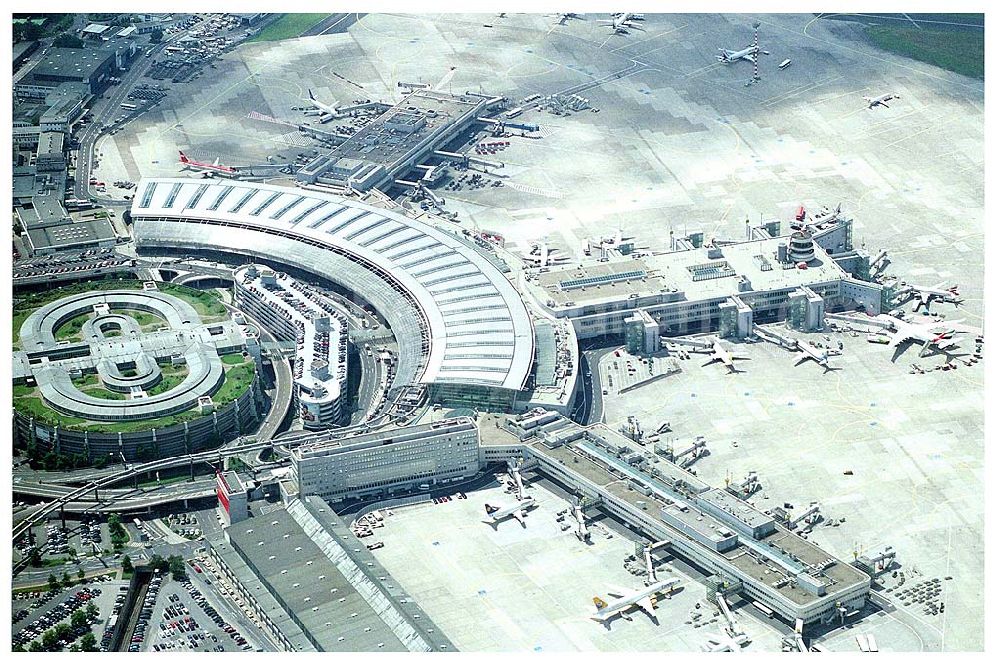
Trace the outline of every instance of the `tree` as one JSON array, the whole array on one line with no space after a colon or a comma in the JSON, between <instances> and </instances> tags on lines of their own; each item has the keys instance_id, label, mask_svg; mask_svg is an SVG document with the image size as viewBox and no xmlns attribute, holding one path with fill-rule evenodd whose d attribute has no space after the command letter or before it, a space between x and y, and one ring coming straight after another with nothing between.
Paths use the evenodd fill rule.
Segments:
<instances>
[{"instance_id":1,"label":"tree","mask_svg":"<svg viewBox=\"0 0 1000 666\"><path fill-rule=\"evenodd\" d=\"M150 35L150 39L151 43L156 44L160 43L163 37L163 33L162 29L156 28L151 31Z\"/></svg>"},{"instance_id":2,"label":"tree","mask_svg":"<svg viewBox=\"0 0 1000 666\"><path fill-rule=\"evenodd\" d=\"M31 549L29 562L32 567L41 567L43 563L40 550L36 547Z\"/></svg>"},{"instance_id":3,"label":"tree","mask_svg":"<svg viewBox=\"0 0 1000 666\"><path fill-rule=\"evenodd\" d=\"M161 570L167 565L167 561L162 556L158 554L154 554L149 561L149 566L154 570Z\"/></svg>"},{"instance_id":4,"label":"tree","mask_svg":"<svg viewBox=\"0 0 1000 666\"><path fill-rule=\"evenodd\" d=\"M53 46L64 48L84 49L84 45L83 40L69 33L62 33L54 39Z\"/></svg>"},{"instance_id":5,"label":"tree","mask_svg":"<svg viewBox=\"0 0 1000 666\"><path fill-rule=\"evenodd\" d=\"M77 555L77 551L75 547L71 546L70 545L67 549L67 554L71 557L69 558L75 559Z\"/></svg>"},{"instance_id":6,"label":"tree","mask_svg":"<svg viewBox=\"0 0 1000 666\"><path fill-rule=\"evenodd\" d=\"M75 630L79 631L88 627L90 623L86 611L82 609L76 609L71 615L71 627Z\"/></svg>"},{"instance_id":7,"label":"tree","mask_svg":"<svg viewBox=\"0 0 1000 666\"><path fill-rule=\"evenodd\" d=\"M89 632L82 637L79 643L81 650L87 652L93 652L97 651L97 644L96 639L93 633Z\"/></svg>"},{"instance_id":8,"label":"tree","mask_svg":"<svg viewBox=\"0 0 1000 666\"><path fill-rule=\"evenodd\" d=\"M122 569L124 573L134 573L134 567L130 558L127 554L122 559Z\"/></svg>"},{"instance_id":9,"label":"tree","mask_svg":"<svg viewBox=\"0 0 1000 666\"><path fill-rule=\"evenodd\" d=\"M99 613L98 609L96 605L93 601L89 601L86 607L86 615L90 621L95 621L98 619Z\"/></svg>"},{"instance_id":10,"label":"tree","mask_svg":"<svg viewBox=\"0 0 1000 666\"><path fill-rule=\"evenodd\" d=\"M187 575L184 563L183 557L177 555L173 555L168 558L169 570L174 580L183 580L187 578Z\"/></svg>"},{"instance_id":11,"label":"tree","mask_svg":"<svg viewBox=\"0 0 1000 666\"><path fill-rule=\"evenodd\" d=\"M48 581L48 589L51 591L57 591L60 589L60 585L53 572L49 574Z\"/></svg>"},{"instance_id":12,"label":"tree","mask_svg":"<svg viewBox=\"0 0 1000 666\"><path fill-rule=\"evenodd\" d=\"M40 39L44 34L43 26L32 21L27 21L23 26L22 37L26 40L32 41Z\"/></svg>"},{"instance_id":13,"label":"tree","mask_svg":"<svg viewBox=\"0 0 1000 666\"><path fill-rule=\"evenodd\" d=\"M62 579L62 583L63 587L69 587L73 585L72 580L68 572L64 571Z\"/></svg>"},{"instance_id":14,"label":"tree","mask_svg":"<svg viewBox=\"0 0 1000 666\"><path fill-rule=\"evenodd\" d=\"M67 623L60 623L54 627L56 638L61 641L68 642L73 636L73 629Z\"/></svg>"},{"instance_id":15,"label":"tree","mask_svg":"<svg viewBox=\"0 0 1000 666\"><path fill-rule=\"evenodd\" d=\"M82 583L84 581L85 577L85 573L83 569L82 568L78 568L77 577L78 581Z\"/></svg>"},{"instance_id":16,"label":"tree","mask_svg":"<svg viewBox=\"0 0 1000 666\"><path fill-rule=\"evenodd\" d=\"M54 651L58 643L58 639L54 629L48 629L42 636L42 640L41 645L44 651Z\"/></svg>"},{"instance_id":17,"label":"tree","mask_svg":"<svg viewBox=\"0 0 1000 666\"><path fill-rule=\"evenodd\" d=\"M36 640L30 643L28 647L28 652L38 652L42 651L42 645Z\"/></svg>"}]
</instances>

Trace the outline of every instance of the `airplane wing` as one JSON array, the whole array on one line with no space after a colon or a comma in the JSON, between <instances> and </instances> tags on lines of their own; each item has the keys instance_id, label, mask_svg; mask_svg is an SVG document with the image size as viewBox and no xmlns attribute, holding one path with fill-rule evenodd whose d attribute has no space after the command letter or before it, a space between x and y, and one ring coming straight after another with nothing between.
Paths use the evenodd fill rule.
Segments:
<instances>
[{"instance_id":1,"label":"airplane wing","mask_svg":"<svg viewBox=\"0 0 1000 666\"><path fill-rule=\"evenodd\" d=\"M648 596L636 601L637 605L650 615L655 615L655 608L652 596Z\"/></svg>"},{"instance_id":2,"label":"airplane wing","mask_svg":"<svg viewBox=\"0 0 1000 666\"><path fill-rule=\"evenodd\" d=\"M893 347L897 347L910 337L907 333L901 331L897 331L890 336L889 346Z\"/></svg>"},{"instance_id":3,"label":"airplane wing","mask_svg":"<svg viewBox=\"0 0 1000 666\"><path fill-rule=\"evenodd\" d=\"M802 364L810 359L809 355L805 353L801 353L797 355L795 365L797 366Z\"/></svg>"},{"instance_id":4,"label":"airplane wing","mask_svg":"<svg viewBox=\"0 0 1000 666\"><path fill-rule=\"evenodd\" d=\"M609 585L608 590L609 594L613 596L620 597L628 596L634 594L636 590L618 586Z\"/></svg>"}]
</instances>

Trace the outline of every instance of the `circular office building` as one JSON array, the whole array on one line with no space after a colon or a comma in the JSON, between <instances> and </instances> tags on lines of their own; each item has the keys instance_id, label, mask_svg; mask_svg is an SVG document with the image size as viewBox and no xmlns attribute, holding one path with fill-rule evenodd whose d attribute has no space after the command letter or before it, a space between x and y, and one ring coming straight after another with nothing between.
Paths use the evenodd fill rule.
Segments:
<instances>
[{"instance_id":1,"label":"circular office building","mask_svg":"<svg viewBox=\"0 0 1000 666\"><path fill-rule=\"evenodd\" d=\"M104 289L78 293L55 292L33 300L45 302L39 306L15 311L16 334L13 356L14 408L17 444L34 456L52 451L65 456L82 456L90 462L146 459L176 455L209 448L249 430L258 422L260 395L258 384L259 349L253 331L230 319L224 306L209 292L155 283L111 283Z\"/></svg>"}]
</instances>

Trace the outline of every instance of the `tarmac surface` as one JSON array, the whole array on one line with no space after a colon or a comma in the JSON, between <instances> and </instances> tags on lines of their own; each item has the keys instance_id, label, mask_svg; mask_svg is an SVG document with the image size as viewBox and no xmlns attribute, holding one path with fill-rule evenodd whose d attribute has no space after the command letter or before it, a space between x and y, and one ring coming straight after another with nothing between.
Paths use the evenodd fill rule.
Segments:
<instances>
[{"instance_id":1,"label":"tarmac surface","mask_svg":"<svg viewBox=\"0 0 1000 666\"><path fill-rule=\"evenodd\" d=\"M581 257L581 241L620 229L650 251L666 250L668 233L704 232L707 239L743 239L746 220L790 219L800 203L810 211L840 203L854 222L854 244L873 255L885 248L892 262L887 272L917 284L957 283L965 302L934 308L978 328L983 314L984 83L876 50L862 36L863 24L804 15L760 15L761 81L750 86L751 63L719 64L716 48L740 49L753 39L750 16L647 15L643 32L615 36L592 15L557 26L550 15L442 15L363 15L344 32L273 43L244 45L216 60L217 68L192 84L178 84L160 105L102 143L101 181L177 175L177 149L199 160L233 165L260 164L272 155L292 156L314 144L295 130L309 88L320 100L401 99L396 82L447 82L444 89L506 95L513 100L574 90L598 110L560 116L530 108L517 120L540 125L540 140L514 136L502 154L504 187L441 192L463 227L502 232L509 248L526 254L539 240L573 258ZM755 499L764 509L788 500L798 508L817 500L827 517L847 518L843 526L816 528L811 537L841 558L893 545L909 583L940 577L946 612L931 617L898 602L896 612L868 616L858 629L875 634L882 650L975 650L983 648L983 365L910 375L910 362L931 369L940 359L917 359L914 347L892 364L890 350L858 338L830 335L845 346L828 374L811 362L795 367L791 355L767 343L737 346L746 374L731 375L694 353L679 373L620 395L597 396L592 409L614 427L634 413L647 428L669 420L679 440L705 435L713 454L694 465L712 484L756 470L765 488ZM385 548L374 552L461 649L698 649L704 633L670 618L685 594L705 595L698 583L661 605L664 627L650 632L643 616L605 633L585 617L603 583L628 581L620 561L632 548L618 537L588 548L558 528L544 503L528 517L528 529L504 523L496 533L479 521L483 501L468 500L404 510L386 522ZM823 638L831 649L857 650L850 627ZM862 97L898 93L888 108L867 109ZM753 643L774 651L777 638ZM254 111L279 121L250 120Z\"/></svg>"},{"instance_id":2,"label":"tarmac surface","mask_svg":"<svg viewBox=\"0 0 1000 666\"><path fill-rule=\"evenodd\" d=\"M721 633L722 616L712 617L712 607L705 600L705 587L670 560L657 566L657 578L681 577L680 590L657 601L656 621L639 609L604 625L588 618L596 610L592 598L598 595L608 601L609 585L639 590L645 580L623 569L624 558L636 552L634 542L602 525L592 526L592 544L582 543L571 530L562 531L556 514L571 505L536 483L526 489L539 505L528 513L525 528L512 519L501 521L495 530L485 522L484 503L503 504L513 500L497 484L439 504L427 503L393 510L370 541L381 540L385 545L372 553L428 614L461 651L652 651L659 650L698 651L709 633ZM737 613L742 627L753 641L747 650L777 650L779 635L747 614ZM699 611L707 625L694 628L690 613Z\"/></svg>"}]
</instances>

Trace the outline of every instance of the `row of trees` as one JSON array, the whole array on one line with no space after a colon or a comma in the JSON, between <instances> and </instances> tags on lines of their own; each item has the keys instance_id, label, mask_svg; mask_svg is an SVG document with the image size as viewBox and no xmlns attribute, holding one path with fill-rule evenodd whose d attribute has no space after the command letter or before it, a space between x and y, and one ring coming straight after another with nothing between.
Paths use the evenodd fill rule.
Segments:
<instances>
[{"instance_id":1,"label":"row of trees","mask_svg":"<svg viewBox=\"0 0 1000 666\"><path fill-rule=\"evenodd\" d=\"M70 645L69 651L97 651L97 642L90 628L99 618L99 612L94 602L89 602L85 609L77 609L71 614L69 624L61 623L43 633L40 639L32 642L27 649L32 652L47 651L60 651L63 646L78 638L81 640Z\"/></svg>"},{"instance_id":2,"label":"row of trees","mask_svg":"<svg viewBox=\"0 0 1000 666\"><path fill-rule=\"evenodd\" d=\"M51 591L57 591L63 588L68 588L78 583L82 583L85 578L85 573L82 568L78 568L75 583L67 571L64 571L61 580L56 577L54 573L49 575L48 582L48 589Z\"/></svg>"}]
</instances>

